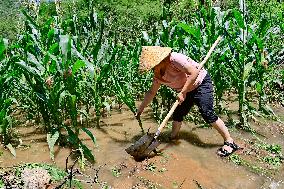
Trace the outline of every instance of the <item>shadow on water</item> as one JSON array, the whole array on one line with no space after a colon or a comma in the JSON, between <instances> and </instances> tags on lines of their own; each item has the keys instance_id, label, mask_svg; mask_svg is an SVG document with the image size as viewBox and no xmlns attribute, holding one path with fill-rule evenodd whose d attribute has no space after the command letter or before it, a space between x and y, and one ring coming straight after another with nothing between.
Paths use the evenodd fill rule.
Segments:
<instances>
[{"instance_id":1,"label":"shadow on water","mask_svg":"<svg viewBox=\"0 0 284 189\"><path fill-rule=\"evenodd\" d=\"M112 139L115 143L119 143L124 144L132 142L128 140L126 136L126 133L123 134L125 135L124 138L126 139L120 139L116 137L111 136L108 131L108 130L105 129L101 127L97 129L106 135L108 135L108 138ZM120 134L122 133L116 132Z\"/></svg>"},{"instance_id":2,"label":"shadow on water","mask_svg":"<svg viewBox=\"0 0 284 189\"><path fill-rule=\"evenodd\" d=\"M170 140L170 131L165 131L167 132L162 132L158 138L158 140L162 143L167 143L170 145L177 145L180 143L179 140L184 140L185 141L193 145L204 148L213 148L221 146L219 145L221 144L216 144L206 143L201 140L198 135L193 132L189 131L180 131L179 133L179 137L177 141L174 141ZM129 138L126 136L129 135L125 132L126 133L119 133L119 132L115 130L111 130L119 134L123 134L125 139L119 139L118 137L114 137L109 133L109 129L105 129L102 127L109 126L120 126L117 124L110 124L112 125L107 124L109 125L104 125L97 129L106 135L115 142L118 143L126 144L129 143L134 143L141 138L144 134L140 133Z\"/></svg>"},{"instance_id":3,"label":"shadow on water","mask_svg":"<svg viewBox=\"0 0 284 189\"><path fill-rule=\"evenodd\" d=\"M170 132L165 132L160 135L159 140L160 141L163 143L168 143L172 144L173 143L179 144L180 142L177 141L183 140L193 145L198 146L204 148L213 148L218 147L221 145L217 144L206 143L201 140L198 135L190 131L180 131L179 134L178 140L170 140Z\"/></svg>"},{"instance_id":4,"label":"shadow on water","mask_svg":"<svg viewBox=\"0 0 284 189\"><path fill-rule=\"evenodd\" d=\"M148 138L147 141L151 143L148 146L148 150L149 148L150 150L151 148L150 154L146 157L150 159L156 156L161 154L164 151L171 147L179 145L181 143L181 139L193 145L204 148L214 148L220 145L217 144L205 143L194 133L192 132L181 131L178 140L170 140L170 132L162 132L158 139L159 143L154 149L151 149L152 144L154 145L155 141L152 137ZM143 139L145 135L136 135L130 140L133 141L134 148L138 149L138 146L143 146L148 143L143 143L145 142ZM145 158L144 156L143 159L138 158L134 160L139 161L146 159ZM165 144L167 145L163 145L161 148L161 144ZM148 141L151 139L153 141Z\"/></svg>"}]
</instances>

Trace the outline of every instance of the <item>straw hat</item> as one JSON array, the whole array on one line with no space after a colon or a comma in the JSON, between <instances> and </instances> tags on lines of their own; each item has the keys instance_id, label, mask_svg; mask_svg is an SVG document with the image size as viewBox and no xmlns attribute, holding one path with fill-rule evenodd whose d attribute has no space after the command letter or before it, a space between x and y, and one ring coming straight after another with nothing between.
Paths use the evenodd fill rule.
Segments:
<instances>
[{"instance_id":1,"label":"straw hat","mask_svg":"<svg viewBox=\"0 0 284 189\"><path fill-rule=\"evenodd\" d=\"M153 46L143 46L140 58L140 62L139 69L141 72L146 72L150 70L157 65L171 53L172 49L172 48L167 47Z\"/></svg>"}]
</instances>

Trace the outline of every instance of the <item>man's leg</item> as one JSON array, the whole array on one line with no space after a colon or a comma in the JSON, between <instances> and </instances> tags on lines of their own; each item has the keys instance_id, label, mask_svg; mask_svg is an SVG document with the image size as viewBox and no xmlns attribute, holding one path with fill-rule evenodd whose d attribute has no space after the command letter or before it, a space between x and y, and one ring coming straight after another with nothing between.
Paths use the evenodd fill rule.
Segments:
<instances>
[{"instance_id":1,"label":"man's leg","mask_svg":"<svg viewBox=\"0 0 284 189\"><path fill-rule=\"evenodd\" d=\"M234 142L227 128L224 123L216 114L214 110L213 101L214 100L213 95L213 88L211 80L209 76L207 75L203 82L198 88L198 93L196 93L194 100L198 107L202 116L206 122L211 124L218 132L222 137L224 140L224 146L218 150L218 154L221 156L226 156L231 154L231 153L239 148Z\"/></svg>"},{"instance_id":2,"label":"man's leg","mask_svg":"<svg viewBox=\"0 0 284 189\"><path fill-rule=\"evenodd\" d=\"M210 124L218 131L218 132L223 138L225 142L228 142L233 143L233 139L231 137L227 127L225 125L223 121L218 117L217 121L216 121ZM223 149L228 151L230 153L234 150L229 146L225 145L224 144Z\"/></svg>"},{"instance_id":3,"label":"man's leg","mask_svg":"<svg viewBox=\"0 0 284 189\"><path fill-rule=\"evenodd\" d=\"M218 117L218 119L214 122L210 124L219 132L222 137L223 137L224 141L232 142L233 140L230 135L228 130L223 121Z\"/></svg>"},{"instance_id":4,"label":"man's leg","mask_svg":"<svg viewBox=\"0 0 284 189\"><path fill-rule=\"evenodd\" d=\"M177 107L174 112L172 118L173 116L172 130L170 138L172 139L176 139L178 138L178 134L180 129L182 125L183 117L187 115L193 105L193 100L192 93L190 92L188 92L186 96L186 99L179 105Z\"/></svg>"},{"instance_id":5,"label":"man's leg","mask_svg":"<svg viewBox=\"0 0 284 189\"><path fill-rule=\"evenodd\" d=\"M178 133L181 127L182 123L182 122L177 121L173 121L172 128L171 136L170 137L171 139L175 139L178 138Z\"/></svg>"}]
</instances>

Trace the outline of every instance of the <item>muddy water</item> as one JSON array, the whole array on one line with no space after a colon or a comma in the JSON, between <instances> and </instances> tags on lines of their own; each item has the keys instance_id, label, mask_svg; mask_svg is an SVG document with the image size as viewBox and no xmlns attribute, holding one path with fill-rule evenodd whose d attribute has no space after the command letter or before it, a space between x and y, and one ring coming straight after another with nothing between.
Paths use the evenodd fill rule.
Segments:
<instances>
[{"instance_id":1,"label":"muddy water","mask_svg":"<svg viewBox=\"0 0 284 189\"><path fill-rule=\"evenodd\" d=\"M113 188L119 189L138 188L180 188L189 189L193 188L216 189L245 189L268 188L284 188L284 184L281 181L283 174L283 170L272 179L251 172L246 168L241 166L237 166L230 162L217 156L216 151L223 143L222 139L214 129L210 129L199 128L193 124L187 123L183 125L180 134L180 139L175 142L169 142L168 137L171 129L165 128L160 138L162 144L158 147L161 154L141 162L136 162L124 150L141 136L140 128L130 112L126 111L121 112L113 111L111 116L101 120L100 128L92 128L90 129L96 137L98 145L94 146L91 141L86 135L82 134L81 138L85 139L85 143L92 149L96 159L96 163L91 167L86 168L85 174L97 179L100 184L89 185L85 185L85 188L100 188L105 183ZM49 157L49 151L45 136L32 127L22 127L18 129L24 145L27 145L26 149L22 148L17 149L17 157L15 158L6 151L0 158L0 162L1 167L7 167L18 163L37 162L54 163L61 168L65 168L65 160L71 150L64 148L55 147L55 162L52 162ZM158 126L154 121L150 119L150 115L146 111L142 118L144 128L150 128L150 132L155 132ZM238 143L242 143L240 133L232 133ZM114 168L120 170L118 177L113 176L112 171Z\"/></svg>"}]
</instances>

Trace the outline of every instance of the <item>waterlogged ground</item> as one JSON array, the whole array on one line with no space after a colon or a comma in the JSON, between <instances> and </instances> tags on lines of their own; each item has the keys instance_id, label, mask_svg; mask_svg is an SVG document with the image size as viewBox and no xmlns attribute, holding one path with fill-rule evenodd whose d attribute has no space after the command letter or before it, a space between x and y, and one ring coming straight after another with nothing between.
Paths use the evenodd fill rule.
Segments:
<instances>
[{"instance_id":1,"label":"waterlogged ground","mask_svg":"<svg viewBox=\"0 0 284 189\"><path fill-rule=\"evenodd\" d=\"M92 150L96 158L96 163L91 166L87 166L83 176L77 176L78 179L94 181L93 185L85 183L85 188L102 188L106 186L117 189L144 188L176 188L193 189L197 188L208 189L253 189L260 188L279 189L284 188L283 177L284 179L284 169L282 165L275 168L259 161L262 151L254 149L254 144L258 143L253 135L240 131L230 130L237 143L244 147L244 150L238 152L234 162L239 157L246 161L250 162L250 166L244 165L237 165L228 159L221 158L216 155L216 151L223 143L222 139L214 129L210 128L201 128L194 124L190 123L184 124L180 133L180 139L176 142L172 142L168 140L170 129L166 127L160 137L162 143L158 149L161 153L141 162L137 162L129 155L124 150L141 137L141 132L137 122L129 111L124 110L121 112L114 110L109 117L103 118L100 124L100 128L90 128L97 140L97 146L92 145L92 141L85 135L81 136ZM53 163L49 156L49 150L46 142L46 136L34 127L18 127L23 143L17 150L17 158L13 157L6 149L0 157L0 167L9 167L21 163L36 162ZM284 133L283 125L276 122L266 122L262 121L257 128L259 132L257 136L267 143L274 144L280 144L284 149ZM64 169L66 157L71 153L69 149L55 147L55 161L56 165ZM150 128L150 132L155 132L158 126L150 117L150 113L146 111L143 115L142 119L144 128ZM279 107L276 112L283 115L283 108Z\"/></svg>"}]
</instances>

